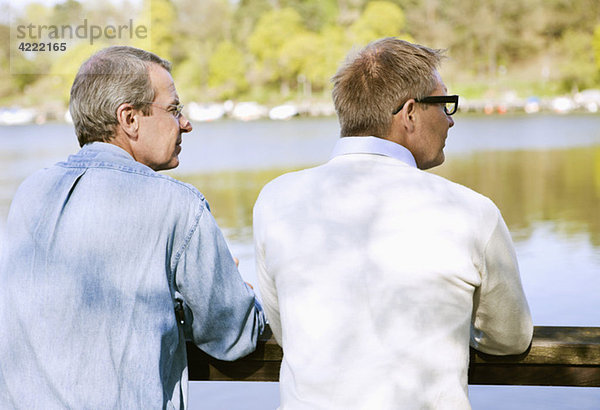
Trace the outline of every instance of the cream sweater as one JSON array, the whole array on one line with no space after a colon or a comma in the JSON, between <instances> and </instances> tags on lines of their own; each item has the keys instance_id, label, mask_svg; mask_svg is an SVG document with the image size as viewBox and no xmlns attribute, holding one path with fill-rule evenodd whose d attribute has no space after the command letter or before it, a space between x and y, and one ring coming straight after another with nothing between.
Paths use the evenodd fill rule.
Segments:
<instances>
[{"instance_id":1,"label":"cream sweater","mask_svg":"<svg viewBox=\"0 0 600 410\"><path fill-rule=\"evenodd\" d=\"M358 149L351 139L341 138L342 153L322 166L284 175L269 183L262 191L254 209L254 227L258 281L268 319L276 339L284 351L280 380L281 409L468 409L467 374L470 344L478 350L492 354L515 354L526 350L532 338L532 323L510 235L498 209L489 199L467 188L416 168L406 158L394 153L389 141L375 139ZM384 155L378 148L387 145L393 151Z\"/></svg>"}]
</instances>

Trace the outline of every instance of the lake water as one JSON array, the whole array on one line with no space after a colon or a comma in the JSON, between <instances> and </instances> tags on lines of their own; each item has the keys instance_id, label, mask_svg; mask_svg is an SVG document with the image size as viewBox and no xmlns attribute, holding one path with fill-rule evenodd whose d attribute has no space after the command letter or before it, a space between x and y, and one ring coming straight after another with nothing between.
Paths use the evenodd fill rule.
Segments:
<instances>
[{"instance_id":1,"label":"lake water","mask_svg":"<svg viewBox=\"0 0 600 410\"><path fill-rule=\"evenodd\" d=\"M502 212L514 239L524 286L536 325L585 326L600 326L600 171L600 116L588 115L553 116L549 115L478 117L457 115L455 127L450 130L446 148L446 162L431 171L481 192L495 201ZM245 279L255 283L251 222L253 204L263 184L284 172L321 163L327 160L338 135L338 125L334 118L321 119L300 119L283 122L261 121L244 123L232 121L196 124L192 133L184 135L180 167L168 173L197 186L205 195L230 244L232 253L240 259L240 270ZM0 241L12 195L22 180L36 170L61 160L78 149L72 126L65 124L48 124L39 126L0 127ZM470 386L473 409L600 409L600 389L573 388ZM245 383L191 382L190 403L192 409L274 409L278 403L278 383Z\"/></svg>"}]
</instances>

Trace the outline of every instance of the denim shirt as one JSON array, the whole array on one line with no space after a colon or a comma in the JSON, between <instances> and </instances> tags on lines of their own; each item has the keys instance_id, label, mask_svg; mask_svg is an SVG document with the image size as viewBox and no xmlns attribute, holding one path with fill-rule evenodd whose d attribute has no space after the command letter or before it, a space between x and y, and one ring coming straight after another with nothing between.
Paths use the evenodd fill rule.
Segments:
<instances>
[{"instance_id":1,"label":"denim shirt","mask_svg":"<svg viewBox=\"0 0 600 410\"><path fill-rule=\"evenodd\" d=\"M202 194L192 186L156 172L133 159L127 152L112 144L92 142L66 161L33 174L17 189L8 218L5 245L0 264L0 408L52 409L57 408L123 409L182 408L187 407L187 380L186 339L193 341L199 348L218 359L233 360L252 352L265 324L264 316L252 290L242 280L223 237ZM185 324L180 324L175 312L178 300L183 302Z\"/></svg>"}]
</instances>

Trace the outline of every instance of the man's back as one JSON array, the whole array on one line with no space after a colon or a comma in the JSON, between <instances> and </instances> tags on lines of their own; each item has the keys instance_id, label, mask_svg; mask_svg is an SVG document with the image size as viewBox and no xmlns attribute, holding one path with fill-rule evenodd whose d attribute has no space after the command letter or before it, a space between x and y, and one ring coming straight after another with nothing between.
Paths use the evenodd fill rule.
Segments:
<instances>
[{"instance_id":1,"label":"man's back","mask_svg":"<svg viewBox=\"0 0 600 410\"><path fill-rule=\"evenodd\" d=\"M0 347L0 404L28 408L144 408L183 407L187 393L187 370L184 330L198 345L209 353L227 360L253 351L256 334L252 334L254 299L239 277L221 280L219 274L236 270L214 265L229 263L224 254L221 261L214 257L214 250L228 251L201 194L192 187L156 173L147 167L134 161L127 153L114 145L97 143L86 147L69 161L39 172L25 182L15 197L7 225L8 244L0 266L0 324L3 336ZM185 328L178 325L174 309L177 296L182 298L194 312L194 323L187 323ZM223 310L230 314L225 320Z\"/></svg>"},{"instance_id":2,"label":"man's back","mask_svg":"<svg viewBox=\"0 0 600 410\"><path fill-rule=\"evenodd\" d=\"M255 207L255 234L259 283L267 314L274 332L284 351L281 373L281 408L373 409L404 408L468 408L467 387L468 350L472 312L475 326L473 345L490 353L506 354L524 350L529 342L526 329L531 326L526 303L521 288L509 234L497 209L492 202L468 189L412 167L394 158L369 154L339 155L325 165L278 178L265 187Z\"/></svg>"}]
</instances>

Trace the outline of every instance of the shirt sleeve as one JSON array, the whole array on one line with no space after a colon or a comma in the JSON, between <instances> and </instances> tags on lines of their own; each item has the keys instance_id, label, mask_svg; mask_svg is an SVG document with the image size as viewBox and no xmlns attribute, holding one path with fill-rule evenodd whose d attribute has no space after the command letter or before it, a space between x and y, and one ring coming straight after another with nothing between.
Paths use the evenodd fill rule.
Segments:
<instances>
[{"instance_id":1,"label":"shirt sleeve","mask_svg":"<svg viewBox=\"0 0 600 410\"><path fill-rule=\"evenodd\" d=\"M256 264L256 271L258 279L258 286L260 290L261 296L268 322L274 337L278 344L282 347L282 335L281 322L276 285L272 273L269 272L266 265L265 252L263 245L263 227L260 208L260 197L254 208L254 225L253 229L254 233L254 240Z\"/></svg>"},{"instance_id":2,"label":"shirt sleeve","mask_svg":"<svg viewBox=\"0 0 600 410\"><path fill-rule=\"evenodd\" d=\"M183 299L186 311L184 330L186 334L201 350L220 360L234 360L250 353L255 350L258 337L263 331L265 324L265 317L252 289L244 282L237 269L224 238L206 204L202 203L201 214L177 263L175 281L177 289Z\"/></svg>"},{"instance_id":3,"label":"shirt sleeve","mask_svg":"<svg viewBox=\"0 0 600 410\"><path fill-rule=\"evenodd\" d=\"M530 346L533 330L532 319L526 298L522 287L518 265L514 248L508 229L497 208L497 222L484 251L481 275L482 279L480 287L475 291L472 321L471 344L474 348L485 353L498 355L517 354L524 352Z\"/></svg>"},{"instance_id":4,"label":"shirt sleeve","mask_svg":"<svg viewBox=\"0 0 600 410\"><path fill-rule=\"evenodd\" d=\"M258 283L267 318L272 332L275 339L280 346L282 346L282 337L281 322L276 287L273 278L269 276L266 268L265 261L264 252L261 245L255 240L256 269L258 278Z\"/></svg>"}]
</instances>

